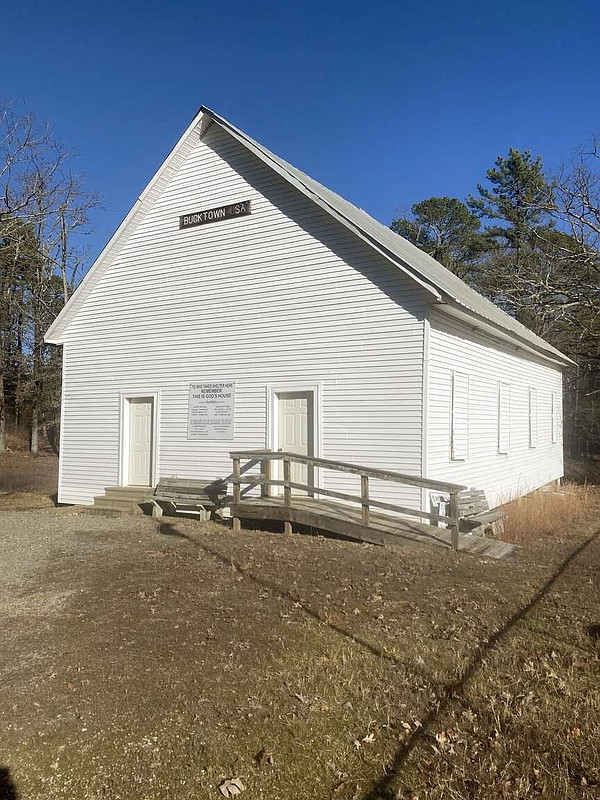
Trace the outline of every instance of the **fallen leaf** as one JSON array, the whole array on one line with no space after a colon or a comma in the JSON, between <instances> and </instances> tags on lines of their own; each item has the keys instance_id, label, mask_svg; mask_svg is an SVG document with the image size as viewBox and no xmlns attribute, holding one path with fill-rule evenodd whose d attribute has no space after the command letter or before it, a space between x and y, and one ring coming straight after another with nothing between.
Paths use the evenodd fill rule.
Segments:
<instances>
[{"instance_id":1,"label":"fallen leaf","mask_svg":"<svg viewBox=\"0 0 600 800\"><path fill-rule=\"evenodd\" d=\"M362 738L362 742L367 743L373 743L375 737L374 733L371 733Z\"/></svg>"},{"instance_id":2,"label":"fallen leaf","mask_svg":"<svg viewBox=\"0 0 600 800\"><path fill-rule=\"evenodd\" d=\"M227 779L220 784L218 788L221 794L227 798L236 796L245 790L245 786L240 778L235 778L231 779Z\"/></svg>"}]
</instances>

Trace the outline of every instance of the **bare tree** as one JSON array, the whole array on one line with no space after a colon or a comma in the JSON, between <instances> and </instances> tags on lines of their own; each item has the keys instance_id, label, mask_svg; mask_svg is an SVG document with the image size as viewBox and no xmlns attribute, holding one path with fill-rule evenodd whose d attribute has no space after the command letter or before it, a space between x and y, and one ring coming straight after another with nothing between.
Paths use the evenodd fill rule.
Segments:
<instances>
[{"instance_id":1,"label":"bare tree","mask_svg":"<svg viewBox=\"0 0 600 800\"><path fill-rule=\"evenodd\" d=\"M579 148L574 159L561 170L555 181L555 193L552 211L568 224L572 236L596 256L600 248L600 138L594 135L589 144Z\"/></svg>"},{"instance_id":2,"label":"bare tree","mask_svg":"<svg viewBox=\"0 0 600 800\"><path fill-rule=\"evenodd\" d=\"M570 444L576 455L587 455L600 450L600 416L597 410L597 402L600 389L600 139L594 135L587 145L579 148L571 162L562 168L555 180L551 212L559 226L568 233L569 244L561 250L566 263L565 274L569 277L563 290L561 310L573 342L572 354L579 366L571 374L567 389L570 395L574 427L578 434Z\"/></svg>"},{"instance_id":3,"label":"bare tree","mask_svg":"<svg viewBox=\"0 0 600 800\"><path fill-rule=\"evenodd\" d=\"M31 452L38 452L40 427L46 412L58 406L60 386L58 374L61 368L56 356L43 342L43 332L67 300L77 282L82 259L76 235L89 229L88 214L98 203L97 196L84 190L82 179L69 168L76 154L56 140L48 126L38 125L32 115L15 113L12 105L6 102L0 106L0 229L6 252L1 264L6 266L1 282L3 303L2 340L0 347L0 452L5 446L6 404L5 379L8 367L6 346L20 314L22 357L26 359L28 367L20 390L20 396L26 406L31 428ZM20 252L20 277L25 287L18 300L14 288L16 278L15 261L11 273L8 269L11 251Z\"/></svg>"},{"instance_id":4,"label":"bare tree","mask_svg":"<svg viewBox=\"0 0 600 800\"><path fill-rule=\"evenodd\" d=\"M469 198L466 205L449 198L430 198L412 207L412 215L395 220L392 228L438 259L476 289L531 329L557 346L578 365L566 371L565 436L568 452L577 457L600 452L600 416L597 411L600 388L600 139L594 137L554 178L547 177L540 158L511 148L506 156L500 156L486 175L486 184L477 186L478 196Z\"/></svg>"}]
</instances>

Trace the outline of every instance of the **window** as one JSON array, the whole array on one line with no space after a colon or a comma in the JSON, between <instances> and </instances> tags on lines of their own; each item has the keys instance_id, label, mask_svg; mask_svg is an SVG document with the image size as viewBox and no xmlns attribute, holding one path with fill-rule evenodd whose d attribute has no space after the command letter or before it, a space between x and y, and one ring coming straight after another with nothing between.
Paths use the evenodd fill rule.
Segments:
<instances>
[{"instance_id":1,"label":"window","mask_svg":"<svg viewBox=\"0 0 600 800\"><path fill-rule=\"evenodd\" d=\"M529 388L529 446L533 448L537 447L538 443L538 431L537 408L537 389L533 388Z\"/></svg>"},{"instance_id":2,"label":"window","mask_svg":"<svg viewBox=\"0 0 600 800\"><path fill-rule=\"evenodd\" d=\"M452 376L451 419L451 460L466 460L468 453L468 409L469 379L467 375L453 371Z\"/></svg>"},{"instance_id":3,"label":"window","mask_svg":"<svg viewBox=\"0 0 600 800\"><path fill-rule=\"evenodd\" d=\"M510 449L510 385L499 381L498 386L498 453L503 454L508 454Z\"/></svg>"}]
</instances>

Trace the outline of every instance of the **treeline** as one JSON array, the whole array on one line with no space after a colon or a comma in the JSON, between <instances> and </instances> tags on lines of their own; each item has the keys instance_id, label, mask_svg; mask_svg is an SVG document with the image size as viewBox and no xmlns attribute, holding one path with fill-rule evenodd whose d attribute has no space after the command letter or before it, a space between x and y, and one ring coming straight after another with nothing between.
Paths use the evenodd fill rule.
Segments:
<instances>
[{"instance_id":1,"label":"treeline","mask_svg":"<svg viewBox=\"0 0 600 800\"><path fill-rule=\"evenodd\" d=\"M447 197L431 197L413 205L411 211L393 222L392 229L430 254L479 292L562 351L577 363L565 374L565 445L567 454L574 458L584 458L600 453L600 197L600 140L592 139L557 175L549 176L544 171L541 158L511 148L507 156L498 158L475 193L464 200Z\"/></svg>"},{"instance_id":2,"label":"treeline","mask_svg":"<svg viewBox=\"0 0 600 800\"><path fill-rule=\"evenodd\" d=\"M59 349L44 344L43 334L71 294L82 268L82 252L78 244L79 235L88 231L88 213L97 203L97 197L83 190L81 178L70 170L75 154L61 145L47 126L39 125L30 114L16 114L10 102L0 103L0 452L5 450L7 429L28 430L31 451L37 453L41 434L45 432L50 440L57 438L60 405L61 355Z\"/></svg>"},{"instance_id":3,"label":"treeline","mask_svg":"<svg viewBox=\"0 0 600 800\"><path fill-rule=\"evenodd\" d=\"M415 204L410 211L393 222L392 229L426 251L485 296L571 357L577 364L566 372L565 411L565 442L569 456L586 457L600 452L600 261L600 142L594 138L556 175L546 175L540 158L512 149L488 170L485 180L469 198L432 197ZM7 429L28 430L32 452L38 451L40 434L56 432L60 411L61 351L44 343L43 335L74 289L85 265L80 237L89 231L89 211L99 204L96 196L84 190L82 179L70 169L75 154L61 145L46 126L38 125L30 114L16 114L10 103L0 103L0 452L5 449Z\"/></svg>"}]
</instances>

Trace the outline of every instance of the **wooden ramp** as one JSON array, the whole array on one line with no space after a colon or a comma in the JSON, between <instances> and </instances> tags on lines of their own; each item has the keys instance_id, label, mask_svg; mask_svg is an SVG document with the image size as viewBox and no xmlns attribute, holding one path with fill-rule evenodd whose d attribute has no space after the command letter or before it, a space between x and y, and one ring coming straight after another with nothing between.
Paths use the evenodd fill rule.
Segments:
<instances>
[{"instance_id":1,"label":"wooden ramp","mask_svg":"<svg viewBox=\"0 0 600 800\"><path fill-rule=\"evenodd\" d=\"M363 524L361 509L334 501L304 496L292 495L288 506L283 497L249 497L229 505L233 518L260 520L276 520L304 525L339 534L358 541L382 545L400 545L409 541L444 547L450 549L452 545L450 530L397 516L370 511L368 525ZM514 545L475 535L458 534L458 551L496 559L502 558L516 549Z\"/></svg>"}]
</instances>

